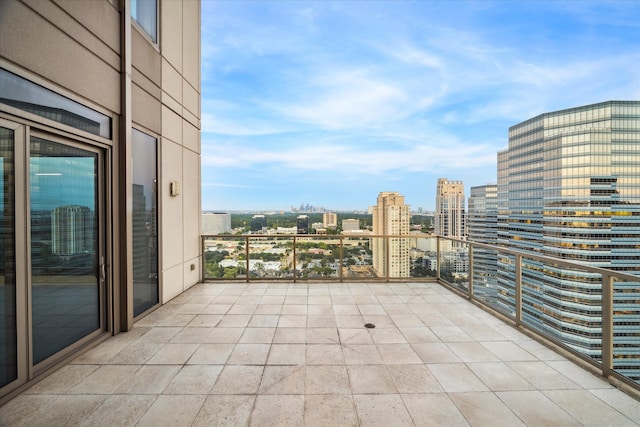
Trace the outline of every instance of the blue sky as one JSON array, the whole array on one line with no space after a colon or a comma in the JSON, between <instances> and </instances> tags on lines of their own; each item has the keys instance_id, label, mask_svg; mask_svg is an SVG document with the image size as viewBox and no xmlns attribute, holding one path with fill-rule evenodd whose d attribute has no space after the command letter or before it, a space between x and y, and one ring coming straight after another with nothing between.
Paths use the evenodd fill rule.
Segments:
<instances>
[{"instance_id":1,"label":"blue sky","mask_svg":"<svg viewBox=\"0 0 640 427\"><path fill-rule=\"evenodd\" d=\"M399 191L412 208L434 209L436 181L440 177L464 181L467 196L470 187L496 181L496 152L508 145L508 127L542 113L615 99L640 100L640 2L631 1L225 1L202 0L202 206L204 210L287 210L304 202L334 210L363 209L374 204L379 191Z\"/></svg>"}]
</instances>

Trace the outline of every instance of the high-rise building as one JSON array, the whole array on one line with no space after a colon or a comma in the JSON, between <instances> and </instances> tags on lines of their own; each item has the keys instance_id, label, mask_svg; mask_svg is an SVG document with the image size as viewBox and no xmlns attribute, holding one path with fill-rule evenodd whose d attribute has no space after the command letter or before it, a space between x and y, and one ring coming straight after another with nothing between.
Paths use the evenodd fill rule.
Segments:
<instances>
[{"instance_id":1,"label":"high-rise building","mask_svg":"<svg viewBox=\"0 0 640 427\"><path fill-rule=\"evenodd\" d=\"M468 230L468 240L482 243L497 244L497 184L490 184L481 186L471 187L468 202L467 220ZM483 248L473 248L473 275L474 291L477 296L494 302L496 297L497 252Z\"/></svg>"},{"instance_id":2,"label":"high-rise building","mask_svg":"<svg viewBox=\"0 0 640 427\"><path fill-rule=\"evenodd\" d=\"M337 226L337 217L336 213L327 212L323 214L323 226L326 228L336 228Z\"/></svg>"},{"instance_id":3,"label":"high-rise building","mask_svg":"<svg viewBox=\"0 0 640 427\"><path fill-rule=\"evenodd\" d=\"M251 232L262 232L266 231L267 227L267 223L265 215L254 215L252 216L251 225Z\"/></svg>"},{"instance_id":4,"label":"high-rise building","mask_svg":"<svg viewBox=\"0 0 640 427\"><path fill-rule=\"evenodd\" d=\"M202 214L202 235L211 235L227 233L231 233L231 214L222 212L214 212L210 213L206 213ZM253 232L253 226L252 229Z\"/></svg>"},{"instance_id":5,"label":"high-rise building","mask_svg":"<svg viewBox=\"0 0 640 427\"><path fill-rule=\"evenodd\" d=\"M130 330L138 319L200 281L202 261L201 228L200 130L201 122L200 2L196 0L95 0L88 2L27 1L0 1L0 167L2 235L0 266L0 401L28 385L101 338Z\"/></svg>"},{"instance_id":6,"label":"high-rise building","mask_svg":"<svg viewBox=\"0 0 640 427\"><path fill-rule=\"evenodd\" d=\"M57 207L53 210L51 219L52 249L52 254L63 256L68 256L95 251L95 236L93 230L93 214L87 206L63 206Z\"/></svg>"},{"instance_id":7,"label":"high-rise building","mask_svg":"<svg viewBox=\"0 0 640 427\"><path fill-rule=\"evenodd\" d=\"M297 234L308 234L309 232L309 217L306 215L299 215L297 218Z\"/></svg>"},{"instance_id":8,"label":"high-rise building","mask_svg":"<svg viewBox=\"0 0 640 427\"><path fill-rule=\"evenodd\" d=\"M465 199L463 181L451 181L446 178L440 178L437 183L436 196L436 207L434 217L434 231L435 235L458 238L463 238L466 236L465 223Z\"/></svg>"},{"instance_id":9,"label":"high-rise building","mask_svg":"<svg viewBox=\"0 0 640 427\"><path fill-rule=\"evenodd\" d=\"M397 235L408 235L410 231L410 222L411 218L409 205L405 205L403 196L396 192L382 192L378 194L377 203L373 208L372 219L374 235L392 236ZM409 249L411 245L410 239L389 237L388 241L383 238L373 238L373 266L379 276L394 278L410 277L410 264Z\"/></svg>"},{"instance_id":10,"label":"high-rise building","mask_svg":"<svg viewBox=\"0 0 640 427\"><path fill-rule=\"evenodd\" d=\"M359 231L360 229L360 223L358 219L346 219L342 220L342 232L348 232Z\"/></svg>"},{"instance_id":11,"label":"high-rise building","mask_svg":"<svg viewBox=\"0 0 640 427\"><path fill-rule=\"evenodd\" d=\"M498 243L508 247L634 274L640 273L640 139L640 101L611 101L542 114L510 127L508 148L498 153ZM600 360L601 306L601 275L573 271L528 260L523 266L522 274L525 296L522 315L534 327L560 339L581 353ZM640 319L635 314L640 296L640 283L616 283L614 295L614 368L640 379ZM506 310L513 308L514 272L512 260L502 256L498 261L498 303Z\"/></svg>"}]
</instances>

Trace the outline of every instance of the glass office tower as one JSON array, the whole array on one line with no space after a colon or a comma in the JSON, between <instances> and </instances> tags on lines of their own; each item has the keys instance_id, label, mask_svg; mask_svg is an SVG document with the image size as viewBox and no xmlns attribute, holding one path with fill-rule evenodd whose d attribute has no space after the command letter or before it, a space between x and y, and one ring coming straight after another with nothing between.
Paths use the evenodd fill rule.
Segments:
<instances>
[{"instance_id":1,"label":"glass office tower","mask_svg":"<svg viewBox=\"0 0 640 427\"><path fill-rule=\"evenodd\" d=\"M640 101L610 101L540 115L510 127L508 148L498 153L498 243L509 247L633 274L640 273ZM523 316L540 330L560 338L577 351L599 360L601 356L600 348L602 281L600 275L572 272L557 266L544 268L540 263L525 261L523 265ZM614 367L635 378L640 378L640 287L637 283L619 283L614 286ZM513 260L502 256L498 261L498 302L505 311L512 311L515 273Z\"/></svg>"}]
</instances>

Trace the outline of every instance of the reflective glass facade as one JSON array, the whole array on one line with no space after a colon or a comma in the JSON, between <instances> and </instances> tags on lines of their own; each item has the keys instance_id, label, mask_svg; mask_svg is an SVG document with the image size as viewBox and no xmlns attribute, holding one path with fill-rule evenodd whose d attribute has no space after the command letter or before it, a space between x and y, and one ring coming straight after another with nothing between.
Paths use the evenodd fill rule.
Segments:
<instances>
[{"instance_id":1,"label":"reflective glass facade","mask_svg":"<svg viewBox=\"0 0 640 427\"><path fill-rule=\"evenodd\" d=\"M543 114L509 128L509 147L498 154L498 242L509 247L634 274L640 273L640 101L611 101ZM561 338L578 351L597 359L601 356L599 337L601 326L601 278L542 265L532 262L523 267L524 299L523 316L545 332ZM640 344L640 317L634 314L615 317L615 322L626 328L614 328L614 366L640 376L640 360L636 357L625 357L624 347L637 355ZM506 311L512 304L514 276L512 259L498 259L498 298ZM637 313L640 306L640 284L617 284L614 310L618 313Z\"/></svg>"},{"instance_id":2,"label":"reflective glass facade","mask_svg":"<svg viewBox=\"0 0 640 427\"><path fill-rule=\"evenodd\" d=\"M468 208L467 219L469 240L489 244L495 244L497 240L497 184L474 187L470 188L470 196L468 200ZM496 301L496 278L497 262L496 251L482 248L473 248L473 275L474 291L478 297L483 298L492 303Z\"/></svg>"}]
</instances>

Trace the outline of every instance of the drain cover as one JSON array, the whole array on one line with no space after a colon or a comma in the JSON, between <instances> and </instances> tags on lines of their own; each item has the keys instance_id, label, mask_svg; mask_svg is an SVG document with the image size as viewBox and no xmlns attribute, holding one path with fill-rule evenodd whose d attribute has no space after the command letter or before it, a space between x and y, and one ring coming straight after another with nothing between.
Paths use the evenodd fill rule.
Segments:
<instances>
[{"instance_id":1,"label":"drain cover","mask_svg":"<svg viewBox=\"0 0 640 427\"><path fill-rule=\"evenodd\" d=\"M363 327L368 328L375 328L375 324L371 323L367 323L363 325L365 326Z\"/></svg>"}]
</instances>

